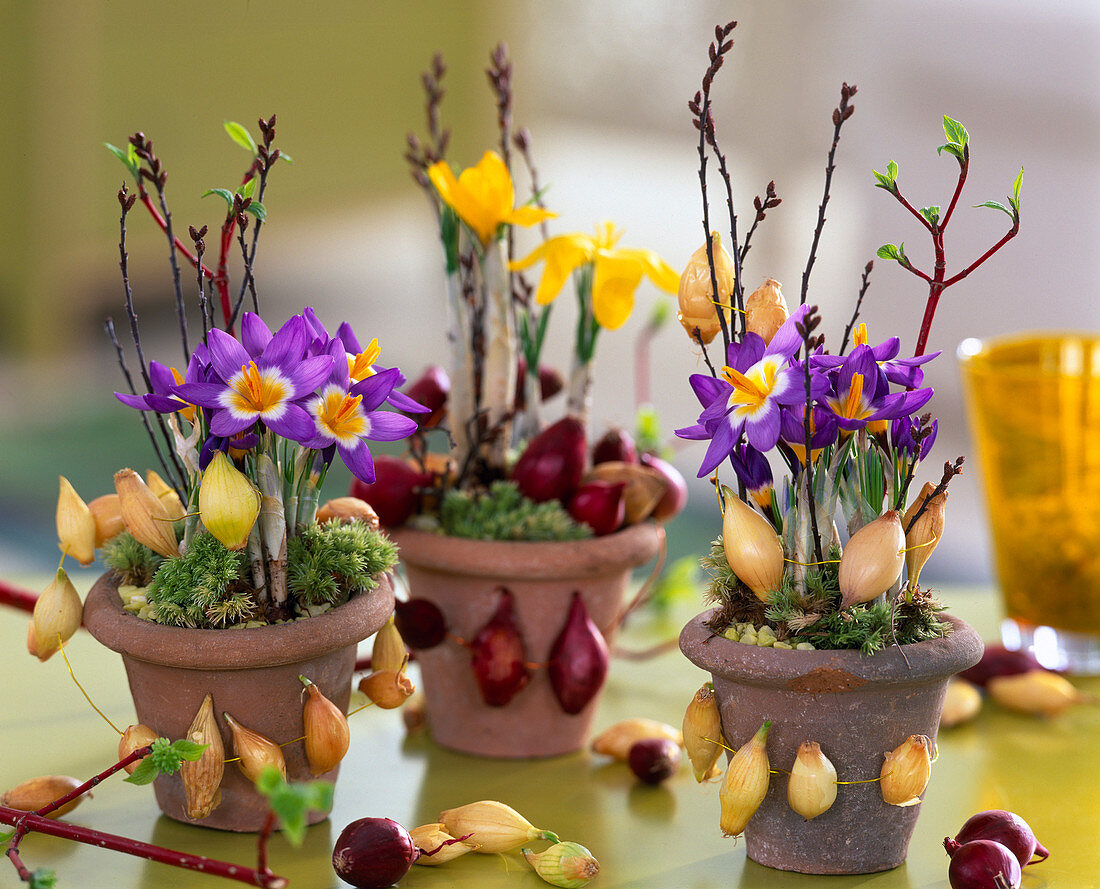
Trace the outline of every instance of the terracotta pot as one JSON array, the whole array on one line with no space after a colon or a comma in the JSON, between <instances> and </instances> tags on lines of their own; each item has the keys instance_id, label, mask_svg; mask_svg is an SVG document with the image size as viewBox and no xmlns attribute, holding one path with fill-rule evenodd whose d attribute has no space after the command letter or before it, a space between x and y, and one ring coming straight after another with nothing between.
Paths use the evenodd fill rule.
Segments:
<instances>
[{"instance_id":1,"label":"terracotta pot","mask_svg":"<svg viewBox=\"0 0 1100 889\"><path fill-rule=\"evenodd\" d=\"M772 769L791 769L801 742L816 741L835 767L840 781L878 778L886 754L915 733L935 739L948 678L978 661L984 648L978 634L965 622L946 616L953 630L944 638L904 646L905 660L897 646L866 657L855 651L801 651L761 648L714 636L703 624L711 613L703 613L687 624L679 637L681 650L693 663L712 674L726 741L734 749L747 742L766 720L772 721L766 745ZM766 798L745 829L747 857L769 867L812 874L853 874L878 872L899 866L903 861L921 806L900 807L884 804L878 782L839 785L836 801L828 811L807 822L788 806L785 775L772 775Z\"/></svg>"},{"instance_id":2,"label":"terracotta pot","mask_svg":"<svg viewBox=\"0 0 1100 889\"><path fill-rule=\"evenodd\" d=\"M608 536L569 542L503 542L462 539L405 529L390 533L398 544L413 597L431 600L442 610L450 634L471 641L494 614L502 585L513 593L516 618L530 663L546 664L552 645L564 626L574 590L580 592L589 615L601 632L611 627L620 612L632 569L653 559L659 547L659 532L653 523L642 523ZM504 758L548 757L576 751L583 748L600 695L575 715L565 714L554 695L545 669L535 669L529 683L503 708L485 705L472 672L470 651L450 637L433 649L417 652L432 735L439 745L462 752Z\"/></svg>"},{"instance_id":3,"label":"terracotta pot","mask_svg":"<svg viewBox=\"0 0 1100 889\"><path fill-rule=\"evenodd\" d=\"M303 736L301 673L311 679L326 697L347 712L357 643L382 626L394 607L391 579L384 576L377 588L315 618L270 627L226 630L175 628L139 619L122 608L113 572L100 577L89 593L84 608L84 625L99 642L122 655L139 721L171 740L183 738L206 693L211 693L227 756L232 756L232 735L221 714L228 711L237 721L279 744ZM161 811L172 819L219 829L246 832L260 831L267 813L266 800L258 794L234 762L225 766L220 804L207 817L197 821L186 816L183 785L178 775L158 777L153 786ZM289 781L311 780L302 742L283 747ZM310 812L309 824L324 820L328 812ZM334 782L339 767L319 777Z\"/></svg>"}]
</instances>

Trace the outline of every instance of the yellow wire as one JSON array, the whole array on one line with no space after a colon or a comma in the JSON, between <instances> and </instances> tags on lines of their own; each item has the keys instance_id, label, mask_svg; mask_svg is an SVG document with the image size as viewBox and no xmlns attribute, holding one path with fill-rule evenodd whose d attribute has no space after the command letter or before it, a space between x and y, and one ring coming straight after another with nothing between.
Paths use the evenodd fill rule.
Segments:
<instances>
[{"instance_id":1,"label":"yellow wire","mask_svg":"<svg viewBox=\"0 0 1100 889\"><path fill-rule=\"evenodd\" d=\"M834 560L827 560L811 562L801 562L792 559L784 558L784 561L806 567L828 564L839 563L840 559Z\"/></svg>"},{"instance_id":2,"label":"yellow wire","mask_svg":"<svg viewBox=\"0 0 1100 889\"><path fill-rule=\"evenodd\" d=\"M59 648L67 667L70 676L89 704L120 736L124 734L93 702L81 684L76 678L70 662L68 658L59 633L58 636Z\"/></svg>"}]
</instances>

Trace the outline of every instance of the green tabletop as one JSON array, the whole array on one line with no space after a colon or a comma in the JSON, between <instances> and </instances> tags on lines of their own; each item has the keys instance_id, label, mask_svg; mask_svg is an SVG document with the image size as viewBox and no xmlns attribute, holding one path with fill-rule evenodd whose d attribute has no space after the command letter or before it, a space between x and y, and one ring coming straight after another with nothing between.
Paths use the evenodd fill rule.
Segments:
<instances>
[{"instance_id":1,"label":"green tabletop","mask_svg":"<svg viewBox=\"0 0 1100 889\"><path fill-rule=\"evenodd\" d=\"M399 711L365 710L352 718L352 746L344 763L331 819L310 829L303 847L295 850L277 835L270 845L271 866L297 889L343 887L330 866L331 847L344 824L363 816L386 816L410 827L435 820L440 810L480 799L498 799L515 807L533 822L589 847L603 868L592 889L688 889L825 886L835 889L947 889L947 860L940 843L976 811L992 808L1012 809L1027 819L1052 854L1048 861L1025 871L1024 889L1100 887L1100 707L1084 704L1051 721L1015 715L988 704L975 722L940 733L939 753L906 864L890 872L858 877L813 877L770 870L747 860L742 842L722 838L718 826L718 785L696 785L688 768L659 788L640 785L625 766L587 752L543 761L493 761L457 755L436 747L424 732L407 737ZM0 650L4 651L4 703L0 710L0 789L42 773L89 777L114 762L117 736L85 702L58 655L41 665L24 653L27 615L0 608ZM176 849L251 865L255 863L255 838L182 825L160 816L150 790L126 784L117 776L107 780L67 820ZM21 846L28 867L53 867L62 886L74 889L126 889L130 887L226 887L239 884L58 839L31 834ZM615 660L597 719L597 730L627 717L646 716L679 725L685 705L705 677L675 650L645 661ZM535 889L545 885L518 855L468 855L443 867L414 867L400 886L429 889ZM121 727L134 720L121 659L81 632L67 647L76 674L98 706ZM999 609L991 592L955 590L944 595L955 613L974 624L987 639L995 638ZM690 610L664 622L643 615L627 628L622 644L636 649L675 635ZM13 868L0 858L0 886L19 885ZM1100 697L1100 679L1076 680L1082 690Z\"/></svg>"}]
</instances>

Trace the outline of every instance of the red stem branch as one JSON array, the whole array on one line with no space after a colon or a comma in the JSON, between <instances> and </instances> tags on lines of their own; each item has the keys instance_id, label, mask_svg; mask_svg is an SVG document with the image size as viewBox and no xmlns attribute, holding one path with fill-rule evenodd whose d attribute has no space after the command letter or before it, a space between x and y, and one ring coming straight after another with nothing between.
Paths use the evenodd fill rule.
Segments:
<instances>
[{"instance_id":1,"label":"red stem branch","mask_svg":"<svg viewBox=\"0 0 1100 889\"><path fill-rule=\"evenodd\" d=\"M892 193L895 197L911 214L917 218L930 233L933 231L932 226L929 222L900 192L895 185L895 189Z\"/></svg>"},{"instance_id":2,"label":"red stem branch","mask_svg":"<svg viewBox=\"0 0 1100 889\"><path fill-rule=\"evenodd\" d=\"M0 579L0 604L9 606L32 614L38 597L36 593L13 585Z\"/></svg>"},{"instance_id":3,"label":"red stem branch","mask_svg":"<svg viewBox=\"0 0 1100 889\"><path fill-rule=\"evenodd\" d=\"M1000 240L969 266L944 282L943 287L946 288L961 280L967 276L988 259L1018 233L1019 226L1017 221L1013 226Z\"/></svg>"},{"instance_id":4,"label":"red stem branch","mask_svg":"<svg viewBox=\"0 0 1100 889\"><path fill-rule=\"evenodd\" d=\"M103 780L128 765L143 758L153 750L150 744L136 749L114 765L93 777L63 796L35 811L35 815L45 817L72 800L82 795L96 786Z\"/></svg>"},{"instance_id":5,"label":"red stem branch","mask_svg":"<svg viewBox=\"0 0 1100 889\"><path fill-rule=\"evenodd\" d=\"M268 841L277 823L276 814L272 809L267 815L257 841L257 853L258 859L257 872L264 876L274 876L268 864Z\"/></svg>"},{"instance_id":6,"label":"red stem branch","mask_svg":"<svg viewBox=\"0 0 1100 889\"><path fill-rule=\"evenodd\" d=\"M955 190L943 219L939 226L941 232L946 228L956 206L960 196L967 177L969 161L969 148L967 145L964 150L964 159L960 164L960 172Z\"/></svg>"}]
</instances>

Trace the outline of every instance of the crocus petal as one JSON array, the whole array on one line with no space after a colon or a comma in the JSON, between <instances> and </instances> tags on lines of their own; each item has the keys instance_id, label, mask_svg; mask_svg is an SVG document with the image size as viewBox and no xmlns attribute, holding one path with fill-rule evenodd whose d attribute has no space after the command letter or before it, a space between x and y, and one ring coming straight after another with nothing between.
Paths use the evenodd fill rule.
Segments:
<instances>
[{"instance_id":1,"label":"crocus petal","mask_svg":"<svg viewBox=\"0 0 1100 889\"><path fill-rule=\"evenodd\" d=\"M418 428L416 421L402 414L390 411L373 411L368 414L369 430L365 437L375 441L393 441L406 438Z\"/></svg>"},{"instance_id":2,"label":"crocus petal","mask_svg":"<svg viewBox=\"0 0 1100 889\"><path fill-rule=\"evenodd\" d=\"M257 364L263 366L277 366L281 368L290 368L300 360L305 352L308 341L305 322L301 315L294 315L285 322L265 347Z\"/></svg>"},{"instance_id":3,"label":"crocus petal","mask_svg":"<svg viewBox=\"0 0 1100 889\"><path fill-rule=\"evenodd\" d=\"M803 339L795 327L804 317L809 310L810 306L802 305L795 311L779 329L768 344L766 354L773 355L778 354L788 357L792 356L802 347Z\"/></svg>"},{"instance_id":4,"label":"crocus petal","mask_svg":"<svg viewBox=\"0 0 1100 889\"><path fill-rule=\"evenodd\" d=\"M239 417L234 416L232 412L227 410L221 410L214 413L210 419L210 431L212 435L229 438L234 436L253 425L256 420L256 415Z\"/></svg>"},{"instance_id":5,"label":"crocus petal","mask_svg":"<svg viewBox=\"0 0 1100 889\"><path fill-rule=\"evenodd\" d=\"M935 391L931 388L924 388L908 392L898 393L886 396L877 410L866 418L867 422L882 419L892 419L899 416L913 413L925 405L930 399Z\"/></svg>"},{"instance_id":6,"label":"crocus petal","mask_svg":"<svg viewBox=\"0 0 1100 889\"><path fill-rule=\"evenodd\" d=\"M349 323L345 321L340 324L337 333L337 338L343 343L345 351L352 354L359 354L362 350L358 339Z\"/></svg>"},{"instance_id":7,"label":"crocus petal","mask_svg":"<svg viewBox=\"0 0 1100 889\"><path fill-rule=\"evenodd\" d=\"M304 442L314 437L317 431L316 425L308 413L297 404L287 403L281 413L277 416L264 416L264 422L276 434L288 439L298 442Z\"/></svg>"},{"instance_id":8,"label":"crocus petal","mask_svg":"<svg viewBox=\"0 0 1100 889\"><path fill-rule=\"evenodd\" d=\"M334 372L335 361L331 355L322 355L306 359L287 368L286 374L293 387L293 393L290 397L296 400L312 392ZM343 361L344 375L344 380L346 383L346 361ZM280 369L287 366L280 364Z\"/></svg>"},{"instance_id":9,"label":"crocus petal","mask_svg":"<svg viewBox=\"0 0 1100 889\"><path fill-rule=\"evenodd\" d=\"M179 384L173 388L173 392L189 404L212 408L222 408L221 397L226 391L226 386L218 383L196 383Z\"/></svg>"},{"instance_id":10,"label":"crocus petal","mask_svg":"<svg viewBox=\"0 0 1100 889\"><path fill-rule=\"evenodd\" d=\"M741 342L732 341L727 350L727 365L739 371L745 372L763 358L766 348L763 338L753 332L747 332Z\"/></svg>"},{"instance_id":11,"label":"crocus petal","mask_svg":"<svg viewBox=\"0 0 1100 889\"><path fill-rule=\"evenodd\" d=\"M211 364L216 373L224 380L229 380L240 371L242 367L250 363L252 358L241 344L231 336L220 329L215 328L210 330L207 336L207 346L210 354ZM186 399L192 403L199 403L190 398Z\"/></svg>"},{"instance_id":12,"label":"crocus petal","mask_svg":"<svg viewBox=\"0 0 1100 889\"><path fill-rule=\"evenodd\" d=\"M399 410L409 413L431 413L431 409L423 405L394 388L386 398L386 402Z\"/></svg>"},{"instance_id":13,"label":"crocus petal","mask_svg":"<svg viewBox=\"0 0 1100 889\"><path fill-rule=\"evenodd\" d=\"M728 419L724 419L717 424L709 447L706 453L697 477L701 478L707 476L727 458L736 444L741 428L740 424L735 425Z\"/></svg>"},{"instance_id":14,"label":"crocus petal","mask_svg":"<svg viewBox=\"0 0 1100 889\"><path fill-rule=\"evenodd\" d=\"M615 251L616 255L637 263L642 269L644 273L655 285L669 293L677 293L679 288L680 273L677 272L654 251L636 248L620 248Z\"/></svg>"},{"instance_id":15,"label":"crocus petal","mask_svg":"<svg viewBox=\"0 0 1100 889\"><path fill-rule=\"evenodd\" d=\"M401 372L396 368L389 368L373 375L355 384L349 391L352 396L362 396L361 409L365 411L373 411L386 401L397 384Z\"/></svg>"},{"instance_id":16,"label":"crocus petal","mask_svg":"<svg viewBox=\"0 0 1100 889\"><path fill-rule=\"evenodd\" d=\"M514 209L503 217L503 221L515 225L529 227L551 218L556 218L558 214L534 205L526 205Z\"/></svg>"},{"instance_id":17,"label":"crocus petal","mask_svg":"<svg viewBox=\"0 0 1100 889\"><path fill-rule=\"evenodd\" d=\"M375 473L373 460L366 442L361 439L351 448L336 446L343 461L354 476L367 484L372 484L375 480Z\"/></svg>"},{"instance_id":18,"label":"crocus petal","mask_svg":"<svg viewBox=\"0 0 1100 889\"><path fill-rule=\"evenodd\" d=\"M674 430L674 433L677 437L689 440L705 440L710 438L711 434L703 424L697 424L695 425Z\"/></svg>"},{"instance_id":19,"label":"crocus petal","mask_svg":"<svg viewBox=\"0 0 1100 889\"><path fill-rule=\"evenodd\" d=\"M730 386L723 381L705 374L692 374L689 378L689 384L702 405L707 406L714 402L721 394L723 398L728 397Z\"/></svg>"},{"instance_id":20,"label":"crocus petal","mask_svg":"<svg viewBox=\"0 0 1100 889\"><path fill-rule=\"evenodd\" d=\"M178 411L187 409L189 405L179 400L165 395L160 395L155 393L151 393L146 395L144 399L147 407L160 413L172 413Z\"/></svg>"},{"instance_id":21,"label":"crocus petal","mask_svg":"<svg viewBox=\"0 0 1100 889\"><path fill-rule=\"evenodd\" d=\"M171 368L156 361L151 361L149 365L149 374L153 392L160 394L166 394L177 382L175 375Z\"/></svg>"},{"instance_id":22,"label":"crocus petal","mask_svg":"<svg viewBox=\"0 0 1100 889\"><path fill-rule=\"evenodd\" d=\"M595 245L590 236L577 234L554 237L546 241L525 258L510 265L515 270L526 268L540 260L544 261L543 273L536 291L536 301L541 305L546 305L553 301L561 290L566 280L573 271L591 259L595 251Z\"/></svg>"},{"instance_id":23,"label":"crocus petal","mask_svg":"<svg viewBox=\"0 0 1100 889\"><path fill-rule=\"evenodd\" d=\"M778 441L780 430L780 415L779 406L772 399L763 403L752 415L746 418L744 424L746 436L750 445L760 451L767 451L774 447Z\"/></svg>"},{"instance_id":24,"label":"crocus petal","mask_svg":"<svg viewBox=\"0 0 1100 889\"><path fill-rule=\"evenodd\" d=\"M257 314L250 312L244 312L241 321L241 341L244 348L254 359L260 356L272 338L272 333L266 323Z\"/></svg>"},{"instance_id":25,"label":"crocus petal","mask_svg":"<svg viewBox=\"0 0 1100 889\"><path fill-rule=\"evenodd\" d=\"M114 392L115 397L121 402L130 407L139 410L150 409L145 400L145 396L134 395L127 393Z\"/></svg>"}]
</instances>

